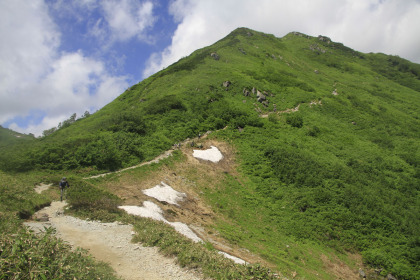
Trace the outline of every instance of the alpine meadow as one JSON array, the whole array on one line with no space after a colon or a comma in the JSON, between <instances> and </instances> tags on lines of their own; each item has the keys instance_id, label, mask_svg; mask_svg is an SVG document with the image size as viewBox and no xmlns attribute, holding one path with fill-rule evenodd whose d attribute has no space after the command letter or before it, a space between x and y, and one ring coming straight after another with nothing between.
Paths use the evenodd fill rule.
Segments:
<instances>
[{"instance_id":1,"label":"alpine meadow","mask_svg":"<svg viewBox=\"0 0 420 280\"><path fill-rule=\"evenodd\" d=\"M30 232L21 224L38 210L59 199L58 182L64 174L69 178L68 208L65 213L84 218L133 224L136 230L135 241L161 248L163 253L177 257L181 265L199 270L207 277L214 279L357 279L366 275L367 279L420 279L420 65L399 57L377 53L361 53L323 36L313 37L294 31L281 38L244 28L238 28L215 44L198 50L128 89L100 110L77 119L75 115L38 138L0 128L0 276L4 279L116 279L109 267L92 259L86 252L72 250L49 230L43 236ZM155 185L162 181L171 182L187 194L188 201L178 207L163 205L166 218L187 222L205 242L195 243L176 233L165 223L128 215L117 207L123 205L141 205L146 199L139 189ZM224 157L220 163L193 160L193 149L203 149L218 146ZM229 253L244 259L248 265L237 265L213 252L222 248L221 243L230 248ZM41 194L34 193L33 187L40 183L52 183L55 187ZM170 156L150 165L141 165L170 150L174 150ZM101 177L86 179L91 176L135 166L139 167ZM49 254L53 247L57 254Z\"/></svg>"}]
</instances>

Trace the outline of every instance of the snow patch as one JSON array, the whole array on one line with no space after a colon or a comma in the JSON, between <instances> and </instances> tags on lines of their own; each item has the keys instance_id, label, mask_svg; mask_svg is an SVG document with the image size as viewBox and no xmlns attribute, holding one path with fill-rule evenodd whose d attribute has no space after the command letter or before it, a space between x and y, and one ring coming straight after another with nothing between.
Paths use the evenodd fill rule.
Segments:
<instances>
[{"instance_id":1,"label":"snow patch","mask_svg":"<svg viewBox=\"0 0 420 280\"><path fill-rule=\"evenodd\" d=\"M222 154L217 147L213 146L210 147L212 148L205 150L193 150L193 157L201 159L211 161L215 163L216 163L223 159L223 155Z\"/></svg>"},{"instance_id":2,"label":"snow patch","mask_svg":"<svg viewBox=\"0 0 420 280\"><path fill-rule=\"evenodd\" d=\"M143 204L143 207L135 206L119 206L118 208L125 210L129 214L135 215L147 218L151 218L155 220L162 221L170 225L175 228L175 230L187 237L195 242L202 242L202 239L197 236L186 224L179 222L170 222L165 219L162 214L162 210L159 206L154 203L146 200Z\"/></svg>"},{"instance_id":3,"label":"snow patch","mask_svg":"<svg viewBox=\"0 0 420 280\"><path fill-rule=\"evenodd\" d=\"M227 258L233 260L235 263L240 264L247 264L247 262L237 257L231 255L225 252L221 251L218 252L218 253L223 255Z\"/></svg>"},{"instance_id":4,"label":"snow patch","mask_svg":"<svg viewBox=\"0 0 420 280\"><path fill-rule=\"evenodd\" d=\"M171 187L163 182L161 182L161 184L149 189L143 190L143 193L148 196L156 199L162 202L166 202L173 205L178 205L178 202L182 201L186 196L186 194L184 193L179 192L175 190Z\"/></svg>"}]
</instances>

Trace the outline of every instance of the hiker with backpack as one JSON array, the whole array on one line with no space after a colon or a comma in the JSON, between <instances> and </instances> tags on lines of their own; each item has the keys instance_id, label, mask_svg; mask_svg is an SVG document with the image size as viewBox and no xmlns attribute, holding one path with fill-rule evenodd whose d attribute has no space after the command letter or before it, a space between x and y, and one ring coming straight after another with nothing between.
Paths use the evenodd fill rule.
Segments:
<instances>
[{"instance_id":1,"label":"hiker with backpack","mask_svg":"<svg viewBox=\"0 0 420 280\"><path fill-rule=\"evenodd\" d=\"M65 198L65 200L67 196L66 193L66 188L68 188L70 186L68 182L67 181L66 177L63 177L59 184L61 194L60 195L60 201L64 200L63 199L63 193Z\"/></svg>"}]
</instances>

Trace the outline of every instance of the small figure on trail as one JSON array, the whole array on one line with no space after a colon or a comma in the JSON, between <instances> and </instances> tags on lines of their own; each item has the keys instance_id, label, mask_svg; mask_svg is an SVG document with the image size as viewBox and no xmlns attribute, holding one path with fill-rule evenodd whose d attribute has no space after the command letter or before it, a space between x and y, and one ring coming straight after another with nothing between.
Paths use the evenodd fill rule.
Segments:
<instances>
[{"instance_id":1,"label":"small figure on trail","mask_svg":"<svg viewBox=\"0 0 420 280\"><path fill-rule=\"evenodd\" d=\"M201 137L201 133L198 133L198 139L202 138Z\"/></svg>"},{"instance_id":2,"label":"small figure on trail","mask_svg":"<svg viewBox=\"0 0 420 280\"><path fill-rule=\"evenodd\" d=\"M66 177L63 177L59 184L60 190L60 201L64 200L63 199L63 193L66 200L67 195L66 194L66 188L68 188L70 186L68 182L67 181Z\"/></svg>"}]
</instances>

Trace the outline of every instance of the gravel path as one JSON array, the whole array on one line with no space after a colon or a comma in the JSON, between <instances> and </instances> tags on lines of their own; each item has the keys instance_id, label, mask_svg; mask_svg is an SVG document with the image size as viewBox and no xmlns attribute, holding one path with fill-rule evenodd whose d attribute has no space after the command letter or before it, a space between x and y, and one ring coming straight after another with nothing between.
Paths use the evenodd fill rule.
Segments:
<instances>
[{"instance_id":1,"label":"gravel path","mask_svg":"<svg viewBox=\"0 0 420 280\"><path fill-rule=\"evenodd\" d=\"M161 255L156 247L144 247L140 244L131 243L133 233L131 225L122 225L116 222L112 223L102 223L94 221L87 221L63 214L63 209L66 205L65 202L53 202L50 207L47 207L39 211L35 216L48 221L40 222L28 222L25 224L35 231L43 230L44 226L51 226L56 228L58 236L72 245L89 250L90 254L97 259L110 264L120 277L127 280L138 280L142 279L153 280L163 279L184 280L196 280L204 278L195 271L191 271L182 268L177 265L174 258L168 258Z\"/></svg>"}]
</instances>

